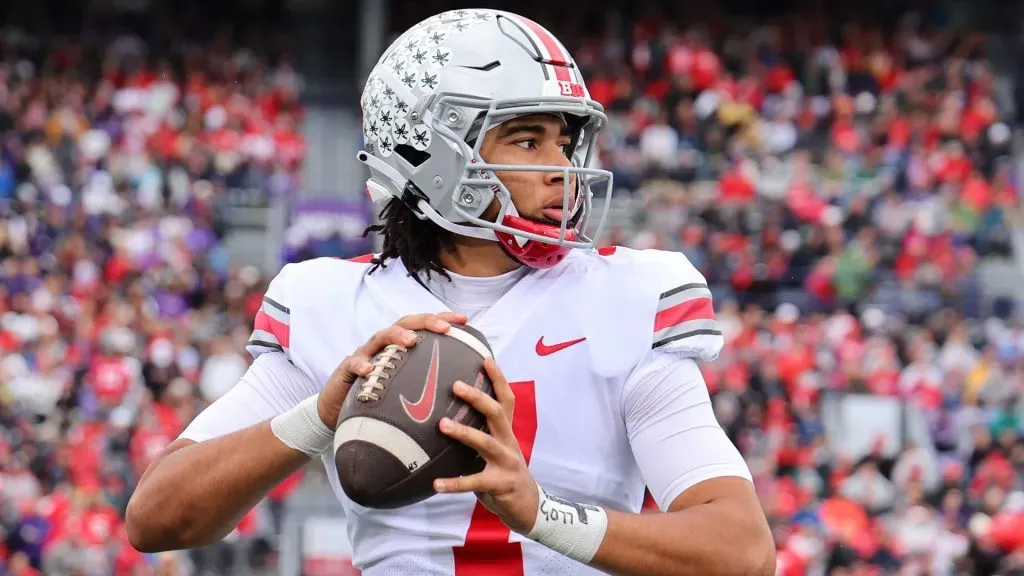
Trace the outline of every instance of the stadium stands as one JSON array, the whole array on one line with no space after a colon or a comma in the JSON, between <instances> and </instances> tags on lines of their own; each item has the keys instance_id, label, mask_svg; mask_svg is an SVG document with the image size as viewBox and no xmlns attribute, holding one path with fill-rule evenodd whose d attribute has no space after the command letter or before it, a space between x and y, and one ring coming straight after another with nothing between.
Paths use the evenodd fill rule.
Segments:
<instances>
[{"instance_id":1,"label":"stadium stands","mask_svg":"<svg viewBox=\"0 0 1024 576\"><path fill-rule=\"evenodd\" d=\"M908 16L879 27L844 25L806 14L756 25L719 19L711 26L675 27L656 17L638 20L625 37L588 35L577 21L566 30L595 97L612 112L600 162L614 171L620 199L607 243L681 250L707 275L730 342L725 355L704 368L719 419L750 462L779 547L779 574L1018 573L1024 570L1024 330L1018 311L995 308L983 297L981 262L1016 258L1013 238L1020 225L1020 163L1012 147L1016 126L980 35L953 33ZM304 151L297 79L291 65L268 50L229 48L226 39L160 54L149 37L82 38L45 46L7 28L0 49L0 535L0 575L213 573L237 551L230 541L275 543L282 502L301 479L292 477L242 523L225 546L189 554L142 555L129 548L120 519L129 493L147 463L204 404L222 395L246 368L243 345L267 278L227 262L216 199L229 187L246 185L293 190ZM247 574L270 562L254 552ZM561 34L557 22L536 18Z\"/></svg>"},{"instance_id":2,"label":"stadium stands","mask_svg":"<svg viewBox=\"0 0 1024 576\"><path fill-rule=\"evenodd\" d=\"M714 36L704 27L669 29L657 20L636 24L623 62L605 58L613 47L595 43L579 51L595 97L614 113L601 161L616 173L617 194L633 195L637 210L611 234L614 243L681 250L704 272L715 293L719 317L728 329L727 352L704 368L719 419L748 459L779 546L779 574L991 573L1024 569L1024 465L1021 326L1017 314L992 315L982 296L979 261L1013 259L1012 231L1020 224L1020 168L1010 149L1014 126L1000 100L982 36L927 28L908 15L888 28L848 25L832 40L822 22L794 17Z\"/></svg>"},{"instance_id":3,"label":"stadium stands","mask_svg":"<svg viewBox=\"0 0 1024 576\"><path fill-rule=\"evenodd\" d=\"M151 458L171 441L204 404L222 395L247 369L244 345L267 282L256 269L232 267L221 241L225 232L217 199L229 188L293 189L304 152L295 74L285 59L215 41L204 45L183 42L165 54L130 32L40 46L41 39L7 25L0 54L0 198L0 380L3 384L0 406L0 512L0 574L107 574L186 573L204 564L205 553L144 556L128 546L121 518L134 485ZM254 511L229 539L244 538L264 518ZM283 498L295 481L280 487L272 498Z\"/></svg>"}]
</instances>

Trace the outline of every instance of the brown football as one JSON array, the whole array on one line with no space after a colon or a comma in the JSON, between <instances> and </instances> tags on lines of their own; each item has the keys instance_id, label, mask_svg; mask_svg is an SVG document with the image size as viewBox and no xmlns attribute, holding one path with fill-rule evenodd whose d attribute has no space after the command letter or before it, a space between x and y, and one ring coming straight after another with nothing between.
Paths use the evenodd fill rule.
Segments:
<instances>
[{"instance_id":1,"label":"brown football","mask_svg":"<svg viewBox=\"0 0 1024 576\"><path fill-rule=\"evenodd\" d=\"M445 416L471 427L486 430L486 421L480 413L453 395L453 382L460 380L493 395L492 385L483 368L484 360L492 354L489 345L481 332L467 325L453 325L447 334L419 330L417 343L408 349L392 344L373 358L374 370L367 378L360 378L353 384L340 413L334 441L335 463L341 487L352 501L364 507L388 509L414 504L434 495L433 479L473 474L482 470L486 463L475 450L441 433L438 422Z\"/></svg>"}]
</instances>

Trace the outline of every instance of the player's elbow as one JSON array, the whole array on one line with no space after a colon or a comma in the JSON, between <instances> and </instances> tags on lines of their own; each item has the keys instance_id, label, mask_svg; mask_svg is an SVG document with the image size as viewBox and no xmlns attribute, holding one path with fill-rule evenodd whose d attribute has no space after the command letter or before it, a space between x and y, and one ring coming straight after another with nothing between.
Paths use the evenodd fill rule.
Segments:
<instances>
[{"instance_id":1,"label":"player's elbow","mask_svg":"<svg viewBox=\"0 0 1024 576\"><path fill-rule=\"evenodd\" d=\"M776 549L772 535L767 528L759 532L751 538L745 558L746 569L740 573L752 576L773 576L777 573L776 554Z\"/></svg>"},{"instance_id":2,"label":"player's elbow","mask_svg":"<svg viewBox=\"0 0 1024 576\"><path fill-rule=\"evenodd\" d=\"M125 527L128 539L131 545L137 550L144 553L153 553L176 549L175 536L178 532L167 514L161 514L146 503L145 499L136 492L130 500L126 510L125 519Z\"/></svg>"},{"instance_id":3,"label":"player's elbow","mask_svg":"<svg viewBox=\"0 0 1024 576\"><path fill-rule=\"evenodd\" d=\"M187 477L188 463L180 460L175 453L192 442L178 439L152 461L133 492L127 506L125 514L125 528L129 542L136 549L145 553L152 553L196 547L205 544L201 540L203 519L201 498L197 498L195 482L183 482L182 478Z\"/></svg>"},{"instance_id":4,"label":"player's elbow","mask_svg":"<svg viewBox=\"0 0 1024 576\"><path fill-rule=\"evenodd\" d=\"M132 497L126 511L125 526L128 539L132 546L141 552L152 553L193 548L202 546L216 540L205 536L203 527L190 519L198 516L189 513L185 502L160 502L159 498L151 501L137 495Z\"/></svg>"},{"instance_id":5,"label":"player's elbow","mask_svg":"<svg viewBox=\"0 0 1024 576\"><path fill-rule=\"evenodd\" d=\"M776 548L771 530L756 500L744 502L742 498L721 503L719 519L722 521L723 535L713 553L717 558L709 572L719 574L741 574L745 576L774 576L776 572Z\"/></svg>"},{"instance_id":6,"label":"player's elbow","mask_svg":"<svg viewBox=\"0 0 1024 576\"><path fill-rule=\"evenodd\" d=\"M742 574L750 576L774 576L776 572L776 549L773 536L769 527L758 509L755 513L748 513L742 520L736 523L736 529L733 535L734 539L729 539L734 543L741 543L741 547L727 544L722 554L732 559L737 564L729 570L729 574Z\"/></svg>"},{"instance_id":7,"label":"player's elbow","mask_svg":"<svg viewBox=\"0 0 1024 576\"><path fill-rule=\"evenodd\" d=\"M128 540L135 549L145 553L152 553L196 547L196 526L191 525L190 519L199 517L190 513L186 495L166 493L144 483L133 494L126 509L125 524Z\"/></svg>"}]
</instances>

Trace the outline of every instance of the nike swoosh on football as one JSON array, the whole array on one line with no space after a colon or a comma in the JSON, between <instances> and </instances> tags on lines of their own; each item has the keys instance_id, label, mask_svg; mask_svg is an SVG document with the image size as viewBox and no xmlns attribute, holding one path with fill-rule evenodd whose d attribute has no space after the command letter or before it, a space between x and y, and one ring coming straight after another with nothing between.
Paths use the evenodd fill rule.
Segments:
<instances>
[{"instance_id":1,"label":"nike swoosh on football","mask_svg":"<svg viewBox=\"0 0 1024 576\"><path fill-rule=\"evenodd\" d=\"M543 342L543 336L538 339L536 346L536 353L540 356L546 356L565 349L586 340L586 337L584 337L551 345L545 345Z\"/></svg>"},{"instance_id":2,"label":"nike swoosh on football","mask_svg":"<svg viewBox=\"0 0 1024 576\"><path fill-rule=\"evenodd\" d=\"M431 359L422 393L419 399L415 402L409 402L404 396L400 396L406 414L414 421L418 423L424 423L430 418L435 404L439 367L439 345L436 339L433 344Z\"/></svg>"}]
</instances>

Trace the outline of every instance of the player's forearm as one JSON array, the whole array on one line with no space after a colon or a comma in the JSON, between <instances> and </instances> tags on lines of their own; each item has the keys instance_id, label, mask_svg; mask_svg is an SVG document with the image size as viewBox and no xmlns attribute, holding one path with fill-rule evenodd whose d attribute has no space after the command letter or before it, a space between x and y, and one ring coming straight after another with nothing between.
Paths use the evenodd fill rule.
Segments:
<instances>
[{"instance_id":1,"label":"player's forearm","mask_svg":"<svg viewBox=\"0 0 1024 576\"><path fill-rule=\"evenodd\" d=\"M590 564L611 573L625 575L705 576L730 575L771 576L775 574L775 549L769 529L763 518L751 514L748 506L739 501L721 500L699 505L675 512L646 514L632 514L609 511L607 533Z\"/></svg>"},{"instance_id":2,"label":"player's forearm","mask_svg":"<svg viewBox=\"0 0 1024 576\"><path fill-rule=\"evenodd\" d=\"M275 486L310 460L308 456L287 446L275 436L268 421L224 436L199 443L179 440L149 466L129 502L126 517L126 527L130 541L139 551L150 552L200 547L220 540L236 526L239 520Z\"/></svg>"}]
</instances>

